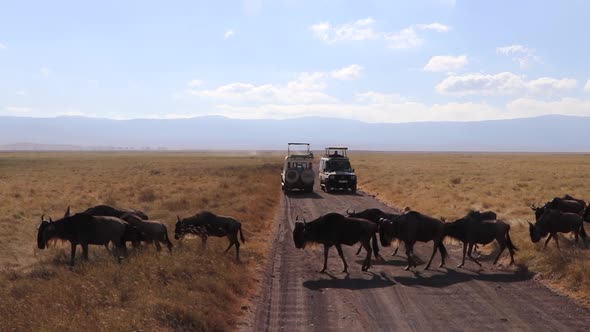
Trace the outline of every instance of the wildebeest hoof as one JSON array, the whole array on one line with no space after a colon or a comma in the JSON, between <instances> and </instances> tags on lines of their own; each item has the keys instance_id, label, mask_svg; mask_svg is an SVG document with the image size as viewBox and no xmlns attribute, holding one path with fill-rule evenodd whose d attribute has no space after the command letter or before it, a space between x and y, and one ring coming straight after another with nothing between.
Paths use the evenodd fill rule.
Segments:
<instances>
[{"instance_id":1,"label":"wildebeest hoof","mask_svg":"<svg viewBox=\"0 0 590 332\"><path fill-rule=\"evenodd\" d=\"M409 271L410 270L410 266L409 265L404 268L405 271Z\"/></svg>"},{"instance_id":2,"label":"wildebeest hoof","mask_svg":"<svg viewBox=\"0 0 590 332\"><path fill-rule=\"evenodd\" d=\"M425 266L424 269L425 270L429 270L430 267L429 266Z\"/></svg>"},{"instance_id":3,"label":"wildebeest hoof","mask_svg":"<svg viewBox=\"0 0 590 332\"><path fill-rule=\"evenodd\" d=\"M456 267L458 268L462 268L464 265L465 264L460 264Z\"/></svg>"}]
</instances>

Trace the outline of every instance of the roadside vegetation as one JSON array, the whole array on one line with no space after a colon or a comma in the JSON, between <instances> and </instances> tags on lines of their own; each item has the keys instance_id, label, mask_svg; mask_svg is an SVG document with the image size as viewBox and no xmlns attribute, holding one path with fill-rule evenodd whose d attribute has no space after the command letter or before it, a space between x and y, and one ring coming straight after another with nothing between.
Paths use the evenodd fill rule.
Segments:
<instances>
[{"instance_id":1,"label":"roadside vegetation","mask_svg":"<svg viewBox=\"0 0 590 332\"><path fill-rule=\"evenodd\" d=\"M464 216L470 209L495 211L500 219L512 224L511 236L519 250L515 260L524 267L538 273L538 278L554 289L572 296L586 305L590 304L590 251L572 247L569 235L563 236L561 251L557 250L553 241L543 250L543 243L531 244L526 221L534 222L534 214L529 207L533 203L540 205L556 196L567 194L590 201L590 157L586 155L549 154L423 153L363 153L352 155L352 161L357 171L360 188L393 206L401 208L409 207L421 212L450 220ZM590 224L585 223L586 230L590 230Z\"/></svg>"},{"instance_id":2,"label":"roadside vegetation","mask_svg":"<svg viewBox=\"0 0 590 332\"><path fill-rule=\"evenodd\" d=\"M219 155L195 153L0 153L0 324L4 330L77 330L234 330L241 316L250 310L248 300L257 291L257 271L264 262L270 244L269 240L280 197L278 181L279 160L271 156ZM202 250L200 238L173 241L175 246L171 254L164 250L158 254L152 246L145 246L141 252L130 250L130 255L120 265L100 246L91 246L89 262L82 262L79 250L75 268L68 267L69 244L57 242L44 251L36 249L36 234L41 215L52 216L54 220L60 218L69 204L76 213L96 204L102 204L139 209L147 213L151 218L165 222L173 239L176 216L187 217L201 210L208 210L223 215L231 215L241 221L246 241L241 250L242 263L236 263L234 252L222 255L229 242L224 238L210 238L206 250Z\"/></svg>"}]
</instances>

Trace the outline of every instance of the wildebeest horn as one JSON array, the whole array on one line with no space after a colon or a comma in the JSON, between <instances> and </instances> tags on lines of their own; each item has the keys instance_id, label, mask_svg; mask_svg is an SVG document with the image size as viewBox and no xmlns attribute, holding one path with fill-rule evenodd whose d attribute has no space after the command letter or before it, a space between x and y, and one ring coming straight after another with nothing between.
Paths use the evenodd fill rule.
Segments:
<instances>
[{"instance_id":1,"label":"wildebeest horn","mask_svg":"<svg viewBox=\"0 0 590 332\"><path fill-rule=\"evenodd\" d=\"M349 208L346 209L346 214L350 215Z\"/></svg>"},{"instance_id":2,"label":"wildebeest horn","mask_svg":"<svg viewBox=\"0 0 590 332\"><path fill-rule=\"evenodd\" d=\"M304 216L303 219L304 225L306 222L306 220Z\"/></svg>"},{"instance_id":3,"label":"wildebeest horn","mask_svg":"<svg viewBox=\"0 0 590 332\"><path fill-rule=\"evenodd\" d=\"M531 226L534 227L534 225L529 221L526 222Z\"/></svg>"},{"instance_id":4,"label":"wildebeest horn","mask_svg":"<svg viewBox=\"0 0 590 332\"><path fill-rule=\"evenodd\" d=\"M445 224L447 221L447 219L446 218L441 216L440 218Z\"/></svg>"},{"instance_id":5,"label":"wildebeest horn","mask_svg":"<svg viewBox=\"0 0 590 332\"><path fill-rule=\"evenodd\" d=\"M45 221L44 216L44 214L42 214L41 219L42 222Z\"/></svg>"},{"instance_id":6,"label":"wildebeest horn","mask_svg":"<svg viewBox=\"0 0 590 332\"><path fill-rule=\"evenodd\" d=\"M177 214L177 221L180 222L180 218Z\"/></svg>"},{"instance_id":7,"label":"wildebeest horn","mask_svg":"<svg viewBox=\"0 0 590 332\"><path fill-rule=\"evenodd\" d=\"M49 221L52 222L54 221L52 219L49 215Z\"/></svg>"}]
</instances>

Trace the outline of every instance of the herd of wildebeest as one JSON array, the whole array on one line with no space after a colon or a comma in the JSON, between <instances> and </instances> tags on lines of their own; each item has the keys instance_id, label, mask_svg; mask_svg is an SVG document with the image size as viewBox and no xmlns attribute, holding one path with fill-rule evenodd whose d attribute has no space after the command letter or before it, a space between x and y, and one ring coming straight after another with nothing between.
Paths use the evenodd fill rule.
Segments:
<instances>
[{"instance_id":1,"label":"herd of wildebeest","mask_svg":"<svg viewBox=\"0 0 590 332\"><path fill-rule=\"evenodd\" d=\"M172 252L173 245L169 238L166 225L160 221L151 220L143 211L117 208L105 205L99 205L90 208L80 213L72 214L69 205L62 219L55 221L41 217L41 224L38 230L37 241L39 249L45 249L51 240L64 240L71 243L71 254L70 265L74 265L75 252L78 245L82 247L84 260L88 260L88 245L104 245L109 251L109 244L113 245L113 253L119 260L127 254L126 242L130 242L134 248L139 248L142 242L153 243L160 252L162 243ZM201 237L204 247L209 236L222 237L227 237L230 243L225 252L229 251L233 245L236 249L236 258L239 262L239 249L238 232L241 242L245 242L241 227L241 223L231 217L219 216L207 211L203 211L191 217L181 219L178 215L175 227L175 239L180 240L188 234L193 234Z\"/></svg>"},{"instance_id":2,"label":"herd of wildebeest","mask_svg":"<svg viewBox=\"0 0 590 332\"><path fill-rule=\"evenodd\" d=\"M324 245L324 264L322 272L326 271L329 248L335 246L344 265L344 273L349 271L341 246L360 243L357 254L364 248L367 253L361 268L364 272L370 268L372 253L378 260L383 260L379 253L378 233L381 245L388 248L394 240L404 244L407 258L406 270L418 266L412 250L416 242L433 242L433 251L424 269L429 268L437 250L441 256L441 268L445 263L447 252L443 241L448 237L463 243L462 267L465 263L466 256L481 267L481 263L472 255L478 245L486 245L496 240L500 249L494 261L494 265L507 247L510 255L510 264L514 264L514 255L517 250L510 237L510 225L498 219L496 213L489 211L471 211L464 217L448 223L444 218L437 219L407 208L403 213L386 213L374 207L360 212L329 213L309 222L297 218L293 232L293 240L296 248L303 248L310 243L319 243ZM88 245L104 245L119 260L127 254L126 242L130 242L134 248L140 248L142 243L153 243L159 252L162 243L172 252L173 245L168 236L167 228L163 222L151 219L140 210L122 209L104 205L97 205L74 215L68 207L63 218L56 221L42 217L37 237L38 247L43 250L51 240L60 239L71 243L70 265L74 265L76 246L81 245L83 252L83 259L88 260ZM536 243L546 236L545 247L552 238L559 249L558 233L573 233L576 245L580 236L585 248L587 235L584 228L584 222L590 222L590 206L585 201L567 195L557 197L540 207L532 205L536 222L529 224L530 239ZM178 215L175 227L175 240L182 240L188 233L200 237L204 247L209 236L228 238L229 244L225 254L235 245L237 258L239 262L240 241L245 242L240 222L233 218L204 211L182 220ZM399 245L392 254L397 253Z\"/></svg>"},{"instance_id":3,"label":"herd of wildebeest","mask_svg":"<svg viewBox=\"0 0 590 332\"><path fill-rule=\"evenodd\" d=\"M510 264L514 264L514 255L517 250L510 237L510 225L498 219L496 213L489 211L471 211L464 217L448 223L444 218L438 219L407 208L403 214L387 213L375 208L371 208L360 212L352 212L346 211L346 215L335 213L329 213L309 222L301 221L297 216L293 236L296 248L304 248L307 243L318 243L324 245L324 264L321 273L326 271L329 248L335 246L344 266L344 273L349 269L343 254L342 245L353 245L358 242L362 243L357 252L358 255L363 247L366 251L366 256L362 264L361 271L367 271L371 265L371 256L373 252L377 259L384 260L379 254L378 233L381 245L388 248L394 239L404 244L407 258L406 270L418 266L413 253L413 248L416 242L433 242L432 253L424 269L429 268L438 249L441 256L441 267L444 266L447 253L444 243L446 236L463 243L463 255L460 267L464 266L466 255L481 267L481 263L472 255L477 245L486 245L496 240L500 249L494 261L494 265L507 247L510 255ZM590 208L586 202L567 195L561 197L556 197L541 207L531 206L535 214L535 224L529 222L529 231L532 242L536 243L546 236L545 248L551 238L559 246L557 233L574 233L576 245L580 236L585 248L587 235L584 228L584 222L590 222ZM397 253L398 247L393 254Z\"/></svg>"}]
</instances>

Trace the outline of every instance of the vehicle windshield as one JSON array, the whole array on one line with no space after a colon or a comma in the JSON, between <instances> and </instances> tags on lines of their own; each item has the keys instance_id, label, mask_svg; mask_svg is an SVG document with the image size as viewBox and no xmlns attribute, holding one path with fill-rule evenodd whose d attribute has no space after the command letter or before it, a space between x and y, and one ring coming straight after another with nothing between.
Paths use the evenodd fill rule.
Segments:
<instances>
[{"instance_id":1,"label":"vehicle windshield","mask_svg":"<svg viewBox=\"0 0 590 332\"><path fill-rule=\"evenodd\" d=\"M351 163L347 160L330 160L326 162L326 171L330 172L337 171L352 171Z\"/></svg>"}]
</instances>

